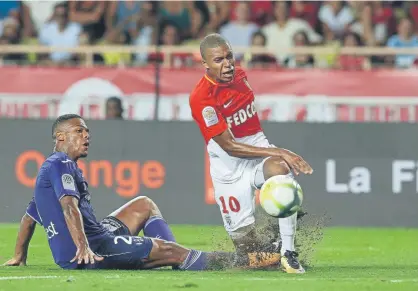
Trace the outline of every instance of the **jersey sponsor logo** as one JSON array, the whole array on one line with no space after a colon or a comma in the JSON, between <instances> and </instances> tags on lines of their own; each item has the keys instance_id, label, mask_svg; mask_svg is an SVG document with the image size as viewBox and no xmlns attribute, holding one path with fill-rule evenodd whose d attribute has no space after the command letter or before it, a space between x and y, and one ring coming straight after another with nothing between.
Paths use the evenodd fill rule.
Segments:
<instances>
[{"instance_id":1,"label":"jersey sponsor logo","mask_svg":"<svg viewBox=\"0 0 418 291\"><path fill-rule=\"evenodd\" d=\"M74 161L68 159L66 160L60 161L63 163L69 163Z\"/></svg>"},{"instance_id":2,"label":"jersey sponsor logo","mask_svg":"<svg viewBox=\"0 0 418 291\"><path fill-rule=\"evenodd\" d=\"M66 190L70 190L74 191L76 190L75 185L74 178L69 174L63 174L61 178L63 187Z\"/></svg>"},{"instance_id":3,"label":"jersey sponsor logo","mask_svg":"<svg viewBox=\"0 0 418 291\"><path fill-rule=\"evenodd\" d=\"M56 230L55 227L54 223L51 220L50 224L45 227L45 229L48 239L52 239L55 236L59 234Z\"/></svg>"},{"instance_id":4,"label":"jersey sponsor logo","mask_svg":"<svg viewBox=\"0 0 418 291\"><path fill-rule=\"evenodd\" d=\"M219 122L218 117L214 108L210 106L206 106L202 111L202 115L205 121L206 126L209 127L214 125L218 123Z\"/></svg>"},{"instance_id":5,"label":"jersey sponsor logo","mask_svg":"<svg viewBox=\"0 0 418 291\"><path fill-rule=\"evenodd\" d=\"M78 160L77 165L82 172L85 179L89 183L84 186L95 188L102 187L110 188L117 194L125 198L131 198L141 194L145 190L158 191L166 182L166 165L160 160L142 160L140 161L136 159L126 160L119 157L118 161L103 159L84 161L86 160ZM42 153L35 150L26 150L18 155L15 161L15 170L16 180L23 186L33 189L35 185L37 176L37 172L44 162L46 158ZM84 187L79 183L81 192ZM36 164L36 168L28 165Z\"/></svg>"},{"instance_id":6,"label":"jersey sponsor logo","mask_svg":"<svg viewBox=\"0 0 418 291\"><path fill-rule=\"evenodd\" d=\"M232 115L233 116L226 117L226 120L228 124L229 128L231 128L233 124L234 126L238 126L244 123L249 119L250 119L256 115L256 112L255 103L253 100L253 102L249 104L244 108L239 110Z\"/></svg>"}]
</instances>

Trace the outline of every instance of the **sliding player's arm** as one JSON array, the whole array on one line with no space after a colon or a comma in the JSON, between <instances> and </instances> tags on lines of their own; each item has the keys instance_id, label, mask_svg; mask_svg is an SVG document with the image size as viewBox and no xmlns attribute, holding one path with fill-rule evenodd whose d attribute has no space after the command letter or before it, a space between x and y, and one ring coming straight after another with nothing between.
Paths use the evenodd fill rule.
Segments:
<instances>
[{"instance_id":1,"label":"sliding player's arm","mask_svg":"<svg viewBox=\"0 0 418 291\"><path fill-rule=\"evenodd\" d=\"M78 264L84 263L89 265L89 263L94 264L95 260L99 260L103 259L99 257L92 252L89 246L87 238L84 231L83 221L81 213L78 207L78 199L72 196L64 196L60 201L67 226L72 237L73 241L77 248L76 256L70 261L73 262L77 260Z\"/></svg>"},{"instance_id":2,"label":"sliding player's arm","mask_svg":"<svg viewBox=\"0 0 418 291\"><path fill-rule=\"evenodd\" d=\"M60 202L66 223L69 231L77 250L75 256L71 261L80 264L84 262L86 264L94 264L95 260L99 260L103 259L94 254L90 249L87 238L85 234L82 216L78 206L78 202L80 197L73 175L75 165L70 162L66 161L55 160L50 166L49 172L50 180L57 198Z\"/></svg>"},{"instance_id":3,"label":"sliding player's arm","mask_svg":"<svg viewBox=\"0 0 418 291\"><path fill-rule=\"evenodd\" d=\"M288 150L279 148L265 148L253 146L238 142L233 137L224 118L217 108L216 104L212 104L209 99L204 103L199 103L195 101L200 99L196 98L190 103L193 117L198 124L205 139L208 140L212 139L226 152L231 156L249 159L255 158L278 157L283 159L296 174L300 172L307 174L312 174L312 167L298 155Z\"/></svg>"},{"instance_id":4,"label":"sliding player's arm","mask_svg":"<svg viewBox=\"0 0 418 291\"><path fill-rule=\"evenodd\" d=\"M35 229L36 223L34 219L26 213L21 220L20 224L20 228L18 234L15 247L15 252L13 258L4 263L5 266L26 266L26 262L27 258L29 245Z\"/></svg>"},{"instance_id":5,"label":"sliding player's arm","mask_svg":"<svg viewBox=\"0 0 418 291\"><path fill-rule=\"evenodd\" d=\"M234 157L252 159L253 158L278 157L283 159L297 175L300 171L305 174L311 174L313 170L312 170L311 166L298 155L288 150L281 148L266 148L253 146L242 143L237 142L233 137L229 130L227 129L220 134L212 138L225 152Z\"/></svg>"}]
</instances>

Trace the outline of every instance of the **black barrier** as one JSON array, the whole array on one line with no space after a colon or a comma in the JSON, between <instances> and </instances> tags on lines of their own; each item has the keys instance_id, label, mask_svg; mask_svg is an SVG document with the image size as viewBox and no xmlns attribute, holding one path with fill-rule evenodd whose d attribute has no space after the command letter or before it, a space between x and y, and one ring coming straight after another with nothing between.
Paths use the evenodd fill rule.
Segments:
<instances>
[{"instance_id":1,"label":"black barrier","mask_svg":"<svg viewBox=\"0 0 418 291\"><path fill-rule=\"evenodd\" d=\"M374 124L292 124L270 123L263 125L270 141L278 146L289 148L307 159L314 168L314 175L297 177L305 193L304 205L310 212L318 214L326 212L332 225L369 226L395 226L418 227L418 194L417 161L418 137L416 125ZM205 146L197 127L191 122L89 121L87 125L91 128L92 140L88 159L81 161L80 165L90 185L93 205L99 217L103 217L132 197L146 194L156 202L169 222L183 224L221 224L218 206L205 203ZM31 197L37 168L52 150L51 121L0 120L0 185L0 222L15 222L20 219Z\"/></svg>"}]
</instances>

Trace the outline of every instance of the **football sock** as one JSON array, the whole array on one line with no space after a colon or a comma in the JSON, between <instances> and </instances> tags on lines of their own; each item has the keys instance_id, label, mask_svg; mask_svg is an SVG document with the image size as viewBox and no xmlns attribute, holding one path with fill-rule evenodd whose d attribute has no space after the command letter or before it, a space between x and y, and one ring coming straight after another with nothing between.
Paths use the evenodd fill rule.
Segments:
<instances>
[{"instance_id":1,"label":"football sock","mask_svg":"<svg viewBox=\"0 0 418 291\"><path fill-rule=\"evenodd\" d=\"M231 267L234 262L235 258L236 258L234 253L222 252L204 252L191 249L188 255L182 264L178 266L178 269L183 270L195 271L208 270L218 270L223 269L227 267Z\"/></svg>"},{"instance_id":2,"label":"football sock","mask_svg":"<svg viewBox=\"0 0 418 291\"><path fill-rule=\"evenodd\" d=\"M162 239L168 241L175 242L175 239L173 234L170 228L165 220L160 216L153 216L148 219L148 220L145 225L143 230L144 232L144 236Z\"/></svg>"},{"instance_id":3,"label":"football sock","mask_svg":"<svg viewBox=\"0 0 418 291\"><path fill-rule=\"evenodd\" d=\"M281 255L285 255L284 254L287 250L291 251L295 251L294 241L296 233L297 217L297 213L285 218L279 218L280 237L281 237L282 242Z\"/></svg>"},{"instance_id":4,"label":"football sock","mask_svg":"<svg viewBox=\"0 0 418 291\"><path fill-rule=\"evenodd\" d=\"M192 271L205 270L207 266L207 253L200 251L195 250L191 249L185 261L182 264L178 266L178 269L183 270L190 270Z\"/></svg>"}]
</instances>

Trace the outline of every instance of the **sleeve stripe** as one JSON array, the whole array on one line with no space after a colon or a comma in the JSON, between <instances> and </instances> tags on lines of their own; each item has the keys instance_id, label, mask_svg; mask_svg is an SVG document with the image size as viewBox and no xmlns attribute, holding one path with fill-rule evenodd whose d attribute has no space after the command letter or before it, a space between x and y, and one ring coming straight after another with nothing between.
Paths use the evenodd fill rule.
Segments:
<instances>
[{"instance_id":1,"label":"sleeve stripe","mask_svg":"<svg viewBox=\"0 0 418 291\"><path fill-rule=\"evenodd\" d=\"M72 193L63 193L58 200L60 201L60 200L66 196L69 196L77 198L78 201L80 198L80 196L75 193L71 194Z\"/></svg>"}]
</instances>

